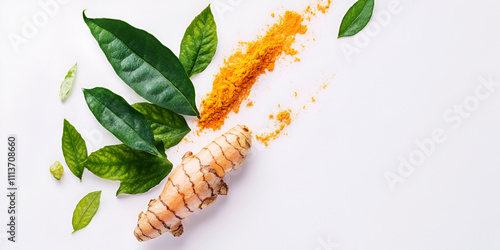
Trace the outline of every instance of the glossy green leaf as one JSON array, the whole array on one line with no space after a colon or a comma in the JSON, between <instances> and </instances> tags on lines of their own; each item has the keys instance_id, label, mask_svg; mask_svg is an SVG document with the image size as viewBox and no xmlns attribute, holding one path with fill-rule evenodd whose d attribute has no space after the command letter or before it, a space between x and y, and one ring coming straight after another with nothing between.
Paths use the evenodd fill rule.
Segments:
<instances>
[{"instance_id":1,"label":"glossy green leaf","mask_svg":"<svg viewBox=\"0 0 500 250\"><path fill-rule=\"evenodd\" d=\"M87 169L96 175L102 178L115 181L121 181L120 186L116 194L124 193L133 194L142 193L147 191L161 182L168 174L172 168L172 163L169 162L164 154L160 157L153 156L145 152L133 149L125 145L121 144L119 145L107 146L92 153L84 164ZM160 149L163 153L163 149L159 146Z\"/></svg>"},{"instance_id":2,"label":"glossy green leaf","mask_svg":"<svg viewBox=\"0 0 500 250\"><path fill-rule=\"evenodd\" d=\"M86 144L84 140L78 131L65 119L64 121L62 141L62 149L65 160L68 167L73 174L81 180L84 168L82 164L87 158L88 154Z\"/></svg>"},{"instance_id":3,"label":"glossy green leaf","mask_svg":"<svg viewBox=\"0 0 500 250\"><path fill-rule=\"evenodd\" d=\"M61 100L65 100L73 86L76 77L77 67L77 63L75 63L75 64L68 72L60 87L60 91L59 95Z\"/></svg>"},{"instance_id":4,"label":"glossy green leaf","mask_svg":"<svg viewBox=\"0 0 500 250\"><path fill-rule=\"evenodd\" d=\"M358 0L347 12L343 18L340 27L339 31L338 38L352 36L356 34L364 28L368 23L371 18L373 12L374 4L374 0Z\"/></svg>"},{"instance_id":5,"label":"glossy green leaf","mask_svg":"<svg viewBox=\"0 0 500 250\"><path fill-rule=\"evenodd\" d=\"M81 199L77 205L73 213L72 221L73 229L73 233L87 226L90 222L96 213L100 205L101 191L96 191L88 194Z\"/></svg>"},{"instance_id":6,"label":"glossy green leaf","mask_svg":"<svg viewBox=\"0 0 500 250\"><path fill-rule=\"evenodd\" d=\"M50 173L58 180L60 180L61 179L63 174L64 174L64 168L60 162L59 161L55 161L50 167Z\"/></svg>"},{"instance_id":7,"label":"glossy green leaf","mask_svg":"<svg viewBox=\"0 0 500 250\"><path fill-rule=\"evenodd\" d=\"M149 123L153 131L155 141L162 141L165 148L169 148L176 145L183 139L186 134L190 132L190 129L183 116L179 115L174 112L156 105L148 103L137 103L132 105L133 107L145 116Z\"/></svg>"},{"instance_id":8,"label":"glossy green leaf","mask_svg":"<svg viewBox=\"0 0 500 250\"><path fill-rule=\"evenodd\" d=\"M195 101L195 90L193 85L186 73L182 64L172 51L159 42L154 36L143 30L138 29L121 20L107 19L103 18L99 19L95 19L87 18L83 12L83 18L111 65L120 78L140 95L149 101L163 107L185 115L199 116Z\"/></svg>"},{"instance_id":9,"label":"glossy green leaf","mask_svg":"<svg viewBox=\"0 0 500 250\"><path fill-rule=\"evenodd\" d=\"M145 117L131 106L120 96L105 88L97 87L96 88L83 90L86 101L90 109L100 124L113 134L122 142L132 148L144 151L154 155L162 155L155 146L155 143L153 133Z\"/></svg>"},{"instance_id":10,"label":"glossy green leaf","mask_svg":"<svg viewBox=\"0 0 500 250\"><path fill-rule=\"evenodd\" d=\"M179 58L185 69L189 77L199 73L206 69L210 63L216 51L218 41L216 25L214 18L209 5L197 16L193 20L186 30L183 38L181 44Z\"/></svg>"}]
</instances>

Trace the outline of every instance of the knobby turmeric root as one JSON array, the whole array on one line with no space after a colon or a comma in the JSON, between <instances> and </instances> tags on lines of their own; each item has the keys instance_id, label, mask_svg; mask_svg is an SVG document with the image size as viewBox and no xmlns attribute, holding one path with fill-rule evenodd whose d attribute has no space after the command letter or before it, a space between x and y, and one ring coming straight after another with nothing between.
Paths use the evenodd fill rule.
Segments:
<instances>
[{"instance_id":1,"label":"knobby turmeric root","mask_svg":"<svg viewBox=\"0 0 500 250\"><path fill-rule=\"evenodd\" d=\"M251 147L251 133L247 127L239 125L218 137L195 155L188 151L182 158L182 163L173 170L162 192L158 198L150 201L146 212L140 212L137 225L133 233L139 241L145 241L157 237L166 232L170 232L175 237L182 235L183 231L182 220L186 218L198 209L204 209L214 202L218 195L227 195L228 188L223 179L226 173L230 172L238 168L245 159Z\"/></svg>"}]
</instances>

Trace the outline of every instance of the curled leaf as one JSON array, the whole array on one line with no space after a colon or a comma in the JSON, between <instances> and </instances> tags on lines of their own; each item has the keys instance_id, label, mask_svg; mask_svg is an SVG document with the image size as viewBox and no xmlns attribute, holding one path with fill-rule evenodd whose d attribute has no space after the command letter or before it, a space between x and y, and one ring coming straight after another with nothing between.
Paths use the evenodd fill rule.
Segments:
<instances>
[{"instance_id":1,"label":"curled leaf","mask_svg":"<svg viewBox=\"0 0 500 250\"><path fill-rule=\"evenodd\" d=\"M61 179L63 174L64 174L64 169L62 165L59 161L55 161L50 167L50 173L58 180L60 180Z\"/></svg>"}]
</instances>

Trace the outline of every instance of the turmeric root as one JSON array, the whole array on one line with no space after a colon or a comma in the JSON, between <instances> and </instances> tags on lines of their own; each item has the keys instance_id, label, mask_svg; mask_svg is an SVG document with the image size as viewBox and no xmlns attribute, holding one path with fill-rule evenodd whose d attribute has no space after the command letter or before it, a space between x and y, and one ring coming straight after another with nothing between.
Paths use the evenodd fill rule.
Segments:
<instances>
[{"instance_id":1,"label":"turmeric root","mask_svg":"<svg viewBox=\"0 0 500 250\"><path fill-rule=\"evenodd\" d=\"M183 156L181 164L174 169L169 178L162 192L158 198L150 201L146 212L140 212L137 225L133 233L139 241L146 241L157 237L166 232L170 232L175 237L182 235L183 231L182 220L186 218L198 209L204 209L214 202L218 195L227 195L228 188L222 179L226 174L238 168L245 159L251 147L251 133L247 127L239 125L218 137L194 156L192 152L188 152Z\"/></svg>"}]
</instances>

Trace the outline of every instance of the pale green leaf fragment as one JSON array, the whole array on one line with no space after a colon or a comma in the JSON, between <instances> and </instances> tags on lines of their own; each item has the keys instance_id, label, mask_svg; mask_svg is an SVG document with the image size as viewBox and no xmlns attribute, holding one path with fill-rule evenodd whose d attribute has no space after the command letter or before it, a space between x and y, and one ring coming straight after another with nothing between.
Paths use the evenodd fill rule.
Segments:
<instances>
[{"instance_id":1,"label":"pale green leaf fragment","mask_svg":"<svg viewBox=\"0 0 500 250\"><path fill-rule=\"evenodd\" d=\"M100 205L101 191L96 191L88 194L80 200L75 209L73 213L72 221L72 225L74 230L73 233L87 226L90 222L96 213Z\"/></svg>"},{"instance_id":2,"label":"pale green leaf fragment","mask_svg":"<svg viewBox=\"0 0 500 250\"><path fill-rule=\"evenodd\" d=\"M75 65L69 70L60 87L60 91L59 95L61 100L65 100L73 86L76 77L77 69L77 63L75 63Z\"/></svg>"},{"instance_id":3,"label":"pale green leaf fragment","mask_svg":"<svg viewBox=\"0 0 500 250\"><path fill-rule=\"evenodd\" d=\"M64 173L64 169L62 165L59 161L55 161L50 167L50 173L59 181Z\"/></svg>"}]
</instances>

